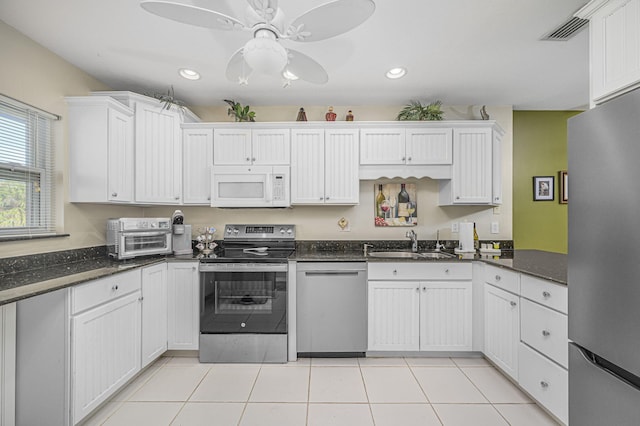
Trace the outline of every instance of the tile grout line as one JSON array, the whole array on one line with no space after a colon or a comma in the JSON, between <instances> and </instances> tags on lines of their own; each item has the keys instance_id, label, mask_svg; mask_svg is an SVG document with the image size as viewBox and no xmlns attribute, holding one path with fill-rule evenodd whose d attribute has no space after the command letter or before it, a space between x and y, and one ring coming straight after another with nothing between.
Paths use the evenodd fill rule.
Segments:
<instances>
[{"instance_id":1,"label":"tile grout line","mask_svg":"<svg viewBox=\"0 0 640 426\"><path fill-rule=\"evenodd\" d=\"M309 369L308 378L307 397L306 408L305 421L305 425L309 425L309 421L310 399L311 377L313 358L309 358Z\"/></svg>"},{"instance_id":2,"label":"tile grout line","mask_svg":"<svg viewBox=\"0 0 640 426\"><path fill-rule=\"evenodd\" d=\"M502 414L495 406L493 402L488 398L476 384L466 373L461 367L458 367L462 373L472 384L481 394L487 400L491 406L506 423L507 425L511 425L511 424ZM492 368L496 368L492 366L487 366L487 368Z\"/></svg>"},{"instance_id":3,"label":"tile grout line","mask_svg":"<svg viewBox=\"0 0 640 426\"><path fill-rule=\"evenodd\" d=\"M244 406L240 416L238 420L237 426L240 426L247 409L249 401L254 390L259 376L262 370L263 364L261 363L257 373L246 401L244 404Z\"/></svg>"},{"instance_id":4,"label":"tile grout line","mask_svg":"<svg viewBox=\"0 0 640 426\"><path fill-rule=\"evenodd\" d=\"M367 400L367 404L369 408L369 412L373 423L373 426L375 426L376 423L375 418L373 414L372 406L364 377L362 370L362 365L360 364L360 360L361 359L357 358L358 369L360 373L360 375L365 393L366 398Z\"/></svg>"},{"instance_id":5,"label":"tile grout line","mask_svg":"<svg viewBox=\"0 0 640 426\"><path fill-rule=\"evenodd\" d=\"M412 375L413 376L424 395L428 403L428 404L433 411L437 419L440 423L442 425L444 425L444 423L440 417L438 413L433 406L433 405L425 391L416 376L412 366L407 362L407 364ZM447 358L450 359L452 358Z\"/></svg>"}]
</instances>

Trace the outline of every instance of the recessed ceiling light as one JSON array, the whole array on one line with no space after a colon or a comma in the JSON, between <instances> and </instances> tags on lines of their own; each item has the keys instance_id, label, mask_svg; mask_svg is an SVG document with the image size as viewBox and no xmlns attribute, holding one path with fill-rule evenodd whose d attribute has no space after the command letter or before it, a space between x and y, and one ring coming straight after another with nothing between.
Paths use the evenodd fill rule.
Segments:
<instances>
[{"instance_id":1,"label":"recessed ceiling light","mask_svg":"<svg viewBox=\"0 0 640 426\"><path fill-rule=\"evenodd\" d=\"M285 79L290 80L295 80L299 79L299 77L287 69L285 69L282 73L282 75Z\"/></svg>"},{"instance_id":2,"label":"recessed ceiling light","mask_svg":"<svg viewBox=\"0 0 640 426\"><path fill-rule=\"evenodd\" d=\"M386 74L386 77L390 79L397 79L403 77L407 72L406 68L400 67L390 69Z\"/></svg>"},{"instance_id":3,"label":"recessed ceiling light","mask_svg":"<svg viewBox=\"0 0 640 426\"><path fill-rule=\"evenodd\" d=\"M191 80L197 80L201 78L200 74L196 71L189 69L185 68L181 68L179 71L180 76L181 76L186 79Z\"/></svg>"}]
</instances>

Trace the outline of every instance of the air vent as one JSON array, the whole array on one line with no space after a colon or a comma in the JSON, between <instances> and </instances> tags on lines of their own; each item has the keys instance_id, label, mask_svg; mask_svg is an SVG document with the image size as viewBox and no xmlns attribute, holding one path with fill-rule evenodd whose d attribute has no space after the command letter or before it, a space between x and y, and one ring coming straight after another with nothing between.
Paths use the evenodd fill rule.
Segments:
<instances>
[{"instance_id":1,"label":"air vent","mask_svg":"<svg viewBox=\"0 0 640 426\"><path fill-rule=\"evenodd\" d=\"M576 17L572 17L560 26L543 37L542 40L551 41L567 41L575 35L588 24L589 21L587 19L583 19Z\"/></svg>"}]
</instances>

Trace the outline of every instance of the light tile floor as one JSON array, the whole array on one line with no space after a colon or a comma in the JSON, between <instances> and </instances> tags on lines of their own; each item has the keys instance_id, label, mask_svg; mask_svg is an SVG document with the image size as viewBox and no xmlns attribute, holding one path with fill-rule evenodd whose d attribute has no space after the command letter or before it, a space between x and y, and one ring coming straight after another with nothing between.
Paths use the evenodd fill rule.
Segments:
<instances>
[{"instance_id":1,"label":"light tile floor","mask_svg":"<svg viewBox=\"0 0 640 426\"><path fill-rule=\"evenodd\" d=\"M205 426L342 426L443 426L542 426L558 424L483 358L393 358L301 359L297 362L285 364L200 364L196 358L162 357L143 372L86 421L85 425L126 426L159 426L164 425Z\"/></svg>"}]
</instances>

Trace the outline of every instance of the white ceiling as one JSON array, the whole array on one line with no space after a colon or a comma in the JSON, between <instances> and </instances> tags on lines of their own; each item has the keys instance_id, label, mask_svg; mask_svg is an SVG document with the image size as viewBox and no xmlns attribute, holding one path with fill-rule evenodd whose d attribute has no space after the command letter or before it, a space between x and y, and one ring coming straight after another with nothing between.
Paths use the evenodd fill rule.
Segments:
<instances>
[{"instance_id":1,"label":"white ceiling","mask_svg":"<svg viewBox=\"0 0 640 426\"><path fill-rule=\"evenodd\" d=\"M281 42L310 56L325 67L329 75L329 83L321 86L299 81L284 89L280 79L253 78L246 87L227 81L224 75L227 59L250 38L250 33L209 30L167 20L144 11L137 0L1 0L0 19L116 90L129 90L141 93L165 93L173 84L176 97L191 105L224 105L222 99L234 99L254 105L402 105L413 99L424 101L442 100L444 105L512 105L519 110L560 110L581 108L588 104L588 31L584 30L566 42L540 41L541 37L562 24L588 0L376 0L376 10L368 21L351 31L327 40L310 43ZM289 21L328 0L279 0ZM198 0L219 10L226 9L239 18L246 3L241 0ZM194 68L203 75L200 81L187 81L177 75L180 67ZM409 73L401 80L389 80L383 74L393 66L405 66Z\"/></svg>"}]
</instances>

